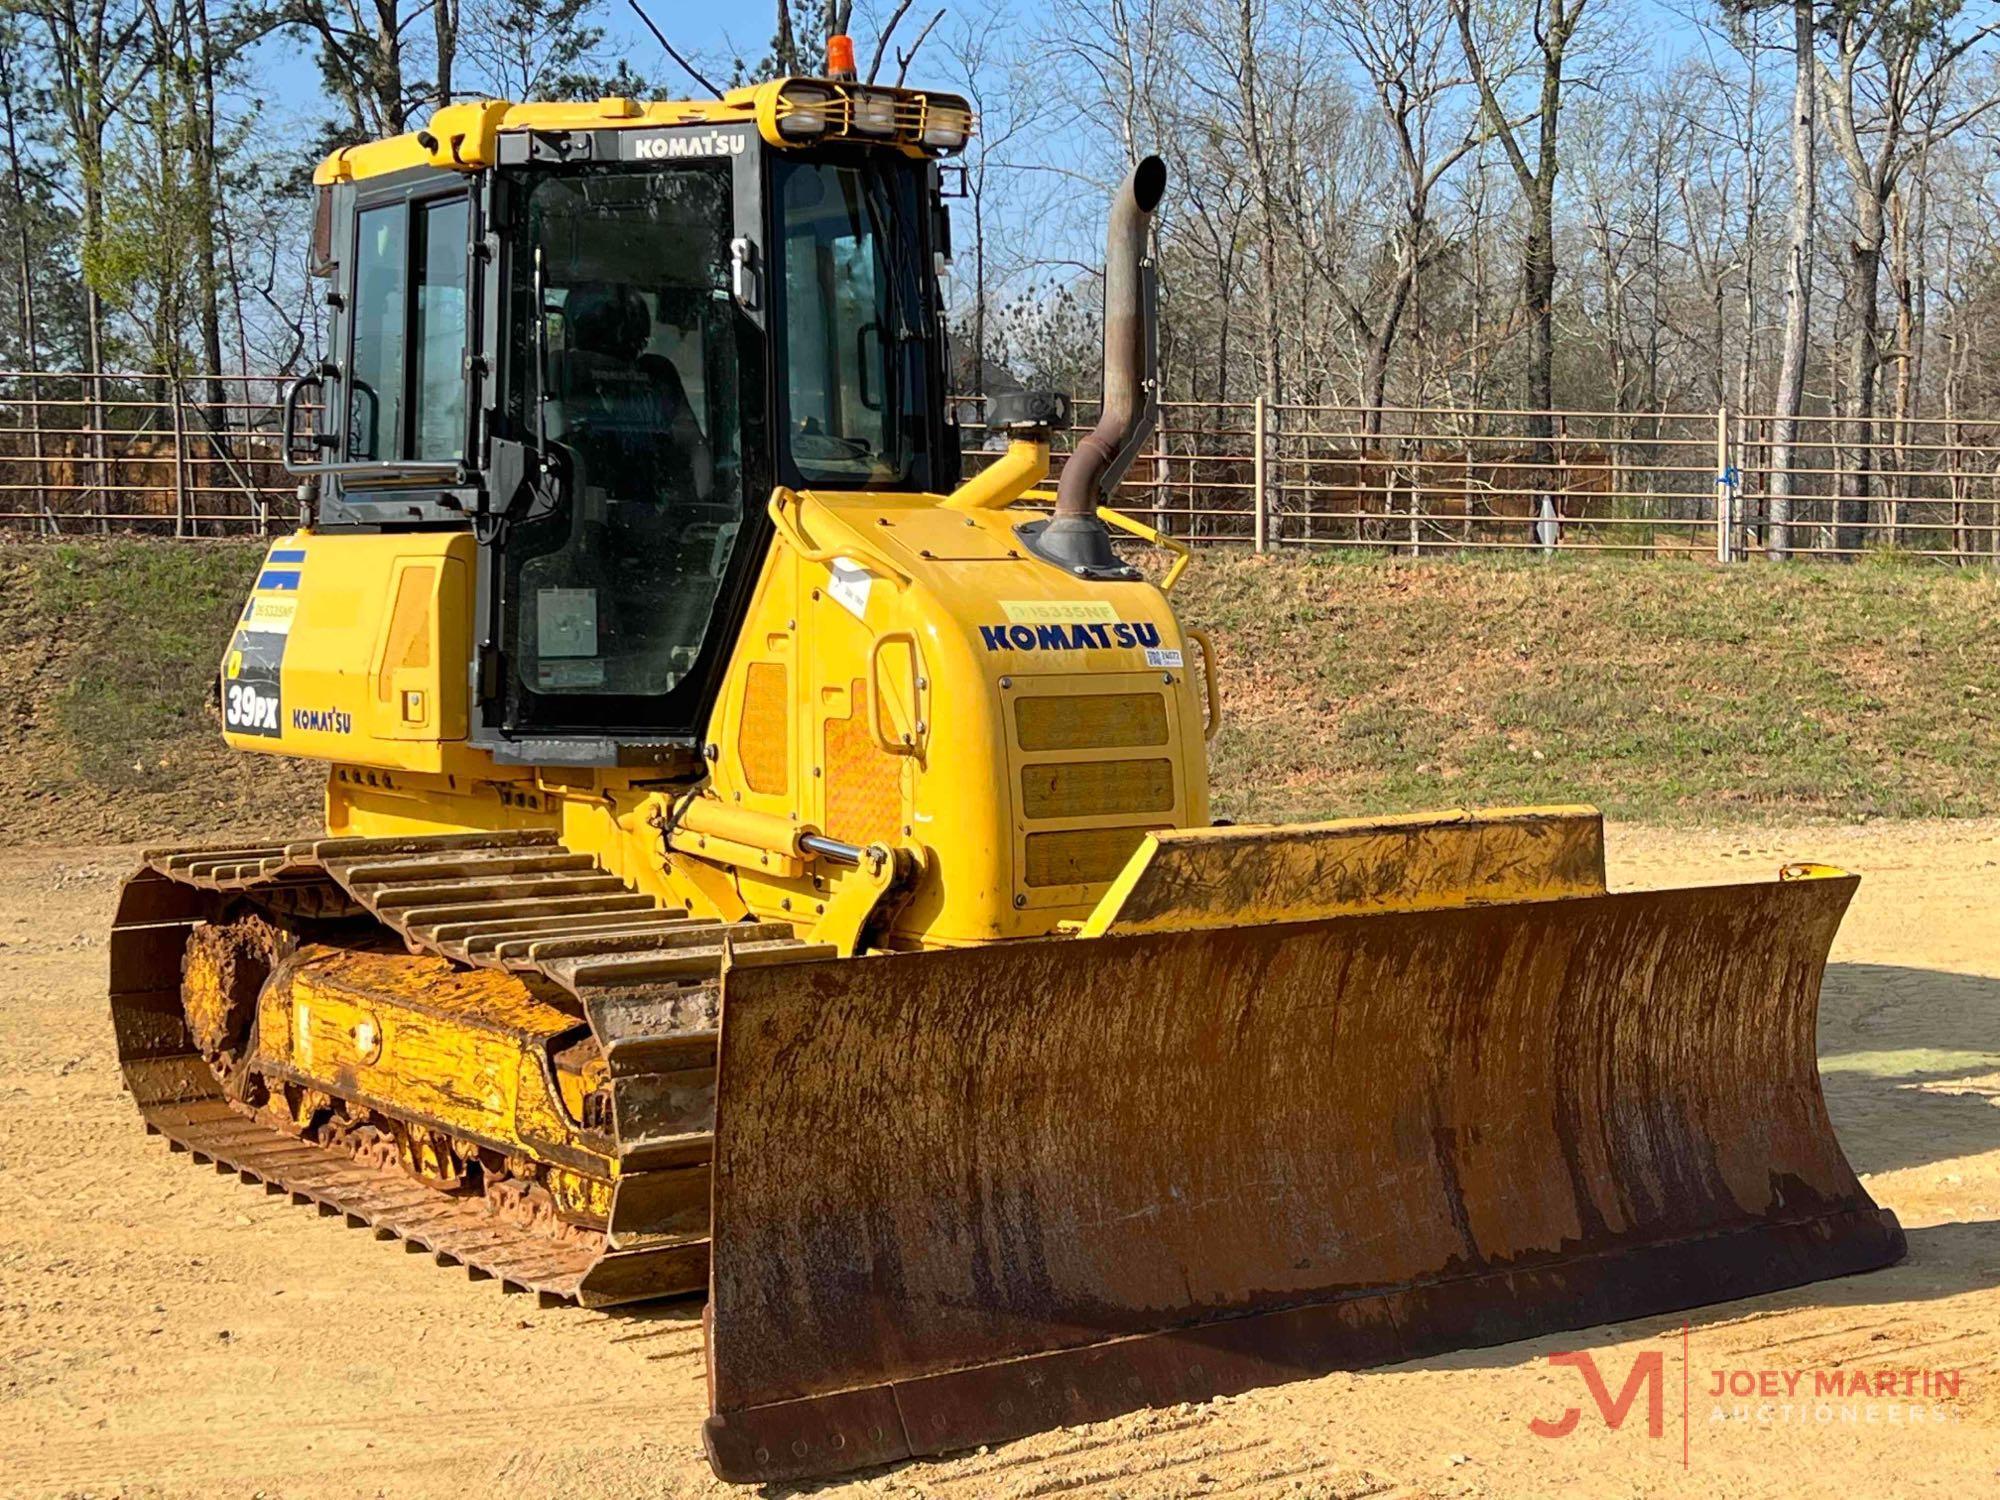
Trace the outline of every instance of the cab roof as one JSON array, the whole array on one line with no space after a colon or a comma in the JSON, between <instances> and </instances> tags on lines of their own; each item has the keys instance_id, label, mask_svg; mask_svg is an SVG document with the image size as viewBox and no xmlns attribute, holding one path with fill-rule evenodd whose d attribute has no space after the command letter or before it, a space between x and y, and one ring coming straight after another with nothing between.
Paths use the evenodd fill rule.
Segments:
<instances>
[{"instance_id":1,"label":"cab roof","mask_svg":"<svg viewBox=\"0 0 2000 1500\"><path fill-rule=\"evenodd\" d=\"M871 86L817 78L788 78L732 89L720 99L646 103L619 96L588 102L518 102L499 100L451 104L438 110L427 128L338 150L319 163L312 180L320 187L424 167L473 171L493 164L497 137L503 132L600 130L679 126L755 124L768 145L798 148L826 138L882 147L917 156L945 156L959 149L973 129L973 114L965 99L947 93Z\"/></svg>"}]
</instances>

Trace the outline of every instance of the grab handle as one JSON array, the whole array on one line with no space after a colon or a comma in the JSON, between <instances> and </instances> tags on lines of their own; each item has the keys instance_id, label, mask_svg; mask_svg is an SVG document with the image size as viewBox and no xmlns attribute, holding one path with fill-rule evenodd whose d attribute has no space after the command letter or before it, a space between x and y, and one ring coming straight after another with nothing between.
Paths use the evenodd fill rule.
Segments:
<instances>
[{"instance_id":1,"label":"grab handle","mask_svg":"<svg viewBox=\"0 0 2000 1500\"><path fill-rule=\"evenodd\" d=\"M907 630L894 630L877 635L870 649L868 660L868 676L870 700L866 708L870 730L879 748L892 755L913 756L918 753L918 742L928 729L922 716L921 695L927 683L921 650L915 635ZM910 653L910 717L912 728L898 743L882 727L883 708L887 700L881 689L881 657L884 647L893 643L906 644Z\"/></svg>"},{"instance_id":2,"label":"grab handle","mask_svg":"<svg viewBox=\"0 0 2000 1500\"><path fill-rule=\"evenodd\" d=\"M1212 740L1219 729L1222 717L1214 648L1207 632L1188 628L1184 633L1199 646L1202 660L1202 676L1204 687L1206 716L1203 733L1204 741Z\"/></svg>"},{"instance_id":3,"label":"grab handle","mask_svg":"<svg viewBox=\"0 0 2000 1500\"><path fill-rule=\"evenodd\" d=\"M317 397L323 398L325 379L319 372L300 376L287 383L283 391L280 442L280 462L287 473L302 476L326 472L331 466L317 462L301 464L293 462L293 453L301 447L298 437L299 401L305 391L310 388ZM311 436L310 447L315 453L332 445L331 437L315 433Z\"/></svg>"}]
</instances>

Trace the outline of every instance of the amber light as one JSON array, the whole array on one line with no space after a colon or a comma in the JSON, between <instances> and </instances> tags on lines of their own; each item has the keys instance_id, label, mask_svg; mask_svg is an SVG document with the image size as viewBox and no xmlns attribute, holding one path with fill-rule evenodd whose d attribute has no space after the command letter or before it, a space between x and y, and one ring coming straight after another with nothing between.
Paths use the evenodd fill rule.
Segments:
<instances>
[{"instance_id":1,"label":"amber light","mask_svg":"<svg viewBox=\"0 0 2000 1500\"><path fill-rule=\"evenodd\" d=\"M857 76L854 44L850 36L843 34L834 34L827 39L827 77L837 80L851 80Z\"/></svg>"}]
</instances>

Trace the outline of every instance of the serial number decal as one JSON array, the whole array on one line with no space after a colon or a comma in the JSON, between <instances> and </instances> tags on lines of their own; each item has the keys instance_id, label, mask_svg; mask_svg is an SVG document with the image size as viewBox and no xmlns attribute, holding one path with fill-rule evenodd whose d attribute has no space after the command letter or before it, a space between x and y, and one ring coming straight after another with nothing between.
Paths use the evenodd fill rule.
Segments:
<instances>
[{"instance_id":1,"label":"serial number decal","mask_svg":"<svg viewBox=\"0 0 2000 1500\"><path fill-rule=\"evenodd\" d=\"M254 595L247 604L241 620L241 628L247 631L283 635L290 631L297 609L296 597L274 597Z\"/></svg>"},{"instance_id":2,"label":"serial number decal","mask_svg":"<svg viewBox=\"0 0 2000 1500\"><path fill-rule=\"evenodd\" d=\"M1022 625L1096 623L1108 625L1118 623L1116 608L1107 600L1000 600L1000 607L1009 623Z\"/></svg>"},{"instance_id":3,"label":"serial number decal","mask_svg":"<svg viewBox=\"0 0 2000 1500\"><path fill-rule=\"evenodd\" d=\"M866 568L845 557L835 557L830 564L829 595L858 620L865 621L867 605L874 581L873 576Z\"/></svg>"}]
</instances>

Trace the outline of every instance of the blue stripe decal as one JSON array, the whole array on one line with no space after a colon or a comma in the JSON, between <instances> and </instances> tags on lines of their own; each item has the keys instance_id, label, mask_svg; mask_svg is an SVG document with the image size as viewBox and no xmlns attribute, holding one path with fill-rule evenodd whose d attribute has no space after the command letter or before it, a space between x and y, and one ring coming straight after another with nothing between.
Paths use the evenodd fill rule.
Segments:
<instances>
[{"instance_id":1,"label":"blue stripe decal","mask_svg":"<svg viewBox=\"0 0 2000 1500\"><path fill-rule=\"evenodd\" d=\"M256 586L257 590L297 590L301 573L295 569L267 569L259 575Z\"/></svg>"},{"instance_id":2,"label":"blue stripe decal","mask_svg":"<svg viewBox=\"0 0 2000 1500\"><path fill-rule=\"evenodd\" d=\"M306 551L301 548L289 549L275 548L268 554L267 563L303 563L306 559Z\"/></svg>"}]
</instances>

